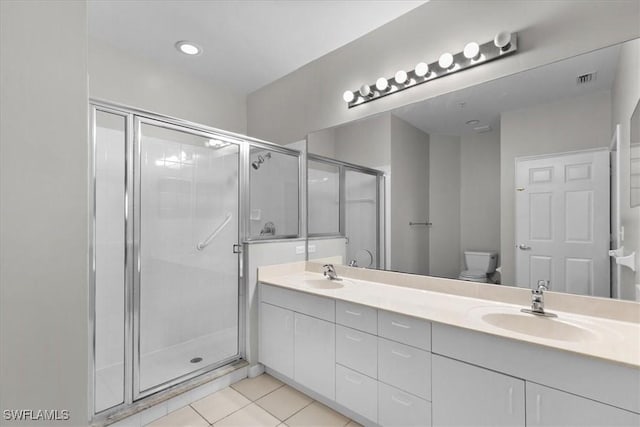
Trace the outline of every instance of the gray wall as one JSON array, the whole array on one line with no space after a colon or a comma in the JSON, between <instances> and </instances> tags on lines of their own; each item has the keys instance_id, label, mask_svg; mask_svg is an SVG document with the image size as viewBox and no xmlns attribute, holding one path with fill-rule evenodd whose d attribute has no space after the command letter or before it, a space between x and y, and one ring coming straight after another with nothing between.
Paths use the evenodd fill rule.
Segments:
<instances>
[{"instance_id":1,"label":"gray wall","mask_svg":"<svg viewBox=\"0 0 640 427\"><path fill-rule=\"evenodd\" d=\"M500 159L501 165L500 232L501 244L502 284L515 284L515 223L514 219L515 203L515 157L574 151L600 147L608 147L611 139L611 91L599 91L588 95L503 113L501 117L501 136Z\"/></svg>"},{"instance_id":2,"label":"gray wall","mask_svg":"<svg viewBox=\"0 0 640 427\"><path fill-rule=\"evenodd\" d=\"M500 250L500 130L496 129L486 133L472 133L461 137L460 177L461 187L460 201L461 231L461 251L475 251Z\"/></svg>"},{"instance_id":3,"label":"gray wall","mask_svg":"<svg viewBox=\"0 0 640 427\"><path fill-rule=\"evenodd\" d=\"M87 18L86 3L78 1L0 1L0 178L0 227L1 231L0 290L0 409L66 409L70 411L70 420L63 422L29 422L40 425L86 425L88 418L88 263L89 195L88 191ZM3 419L1 424L13 424Z\"/></svg>"},{"instance_id":4,"label":"gray wall","mask_svg":"<svg viewBox=\"0 0 640 427\"><path fill-rule=\"evenodd\" d=\"M216 85L184 73L180 69L135 56L111 46L92 37L89 41L89 91L92 98L107 100L154 112L187 120L238 133L246 133L246 97L242 94L233 93L222 84Z\"/></svg>"},{"instance_id":5,"label":"gray wall","mask_svg":"<svg viewBox=\"0 0 640 427\"><path fill-rule=\"evenodd\" d=\"M391 157L390 136L390 119L391 115L387 113L364 120L354 122L347 125L335 128L335 158L347 162L359 165L373 168L377 168L389 165Z\"/></svg>"},{"instance_id":6,"label":"gray wall","mask_svg":"<svg viewBox=\"0 0 640 427\"><path fill-rule=\"evenodd\" d=\"M390 257L387 261L390 270L409 272L419 274L429 274L429 228L424 226L409 226L410 221L418 222L427 221L429 212L429 135L391 114L391 130L390 134L391 150L391 171L392 175L390 199L391 210L387 213L391 214L390 223Z\"/></svg>"},{"instance_id":7,"label":"gray wall","mask_svg":"<svg viewBox=\"0 0 640 427\"><path fill-rule=\"evenodd\" d=\"M638 23L640 4L637 0L611 2L604 0L582 1L561 0L553 1L454 1L434 0L350 43L310 63L249 95L248 100L248 131L250 135L278 142L288 142L301 139L309 132L330 127L466 87L634 38L640 35ZM364 83L373 83L379 76L391 76L400 68L410 69L420 60L433 61L444 51L460 51L465 44L471 40L482 42L492 39L497 32L504 29L519 32L519 50L518 54L451 77L437 80L352 109L347 109L341 95L346 89L355 89Z\"/></svg>"},{"instance_id":8,"label":"gray wall","mask_svg":"<svg viewBox=\"0 0 640 427\"><path fill-rule=\"evenodd\" d=\"M625 248L625 256L635 250L638 258L635 262L640 262L640 207L630 208L630 120L636 105L640 99L640 80L637 75L640 68L640 40L636 40L626 44L622 47L619 62L618 70L612 91L612 124L614 128L618 122L621 126L621 137L620 141L621 157L621 223L625 230L625 239L622 243ZM640 284L640 268L634 273L627 268L622 268L621 286L621 297L640 300L640 289L634 290L634 284Z\"/></svg>"},{"instance_id":9,"label":"gray wall","mask_svg":"<svg viewBox=\"0 0 640 427\"><path fill-rule=\"evenodd\" d=\"M461 270L462 256L460 245L461 227L460 209L461 205L460 197L461 175L460 166L461 146L460 137L431 134L429 146L429 219L433 224L429 231L429 259L430 275L452 278L457 278Z\"/></svg>"}]
</instances>

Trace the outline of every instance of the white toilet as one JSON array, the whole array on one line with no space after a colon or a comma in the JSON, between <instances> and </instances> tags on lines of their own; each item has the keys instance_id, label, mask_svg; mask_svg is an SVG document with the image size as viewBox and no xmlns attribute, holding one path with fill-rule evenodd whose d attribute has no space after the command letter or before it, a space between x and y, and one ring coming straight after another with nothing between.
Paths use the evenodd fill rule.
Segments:
<instances>
[{"instance_id":1,"label":"white toilet","mask_svg":"<svg viewBox=\"0 0 640 427\"><path fill-rule=\"evenodd\" d=\"M457 279L468 281L483 283L488 283L487 276L495 272L497 265L498 253L494 251L486 252L465 251L464 253L466 270L462 271Z\"/></svg>"}]
</instances>

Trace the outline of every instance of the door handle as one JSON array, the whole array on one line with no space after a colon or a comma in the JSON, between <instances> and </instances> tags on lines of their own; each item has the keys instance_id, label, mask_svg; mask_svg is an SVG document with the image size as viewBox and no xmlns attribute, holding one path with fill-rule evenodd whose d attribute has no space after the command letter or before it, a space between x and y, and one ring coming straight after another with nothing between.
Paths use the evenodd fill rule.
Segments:
<instances>
[{"instance_id":1,"label":"door handle","mask_svg":"<svg viewBox=\"0 0 640 427\"><path fill-rule=\"evenodd\" d=\"M521 250L531 250L531 247L527 245L523 244L519 244L518 247Z\"/></svg>"}]
</instances>

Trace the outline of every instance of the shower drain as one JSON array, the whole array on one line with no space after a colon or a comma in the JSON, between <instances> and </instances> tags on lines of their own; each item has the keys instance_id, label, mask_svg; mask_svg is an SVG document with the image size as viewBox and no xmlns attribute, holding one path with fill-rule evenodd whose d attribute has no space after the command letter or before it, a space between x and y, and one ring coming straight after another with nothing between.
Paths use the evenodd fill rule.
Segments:
<instances>
[{"instance_id":1,"label":"shower drain","mask_svg":"<svg viewBox=\"0 0 640 427\"><path fill-rule=\"evenodd\" d=\"M195 357L190 360L190 363L198 363L202 361L204 359L201 357Z\"/></svg>"}]
</instances>

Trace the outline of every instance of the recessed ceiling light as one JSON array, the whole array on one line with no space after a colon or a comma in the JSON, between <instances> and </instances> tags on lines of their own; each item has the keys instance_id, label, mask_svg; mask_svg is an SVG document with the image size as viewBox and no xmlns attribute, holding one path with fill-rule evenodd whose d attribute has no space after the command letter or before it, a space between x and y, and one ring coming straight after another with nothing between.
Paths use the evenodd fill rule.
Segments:
<instances>
[{"instance_id":1,"label":"recessed ceiling light","mask_svg":"<svg viewBox=\"0 0 640 427\"><path fill-rule=\"evenodd\" d=\"M479 123L479 120L475 119L470 120L466 121L466 125L475 125Z\"/></svg>"},{"instance_id":2,"label":"recessed ceiling light","mask_svg":"<svg viewBox=\"0 0 640 427\"><path fill-rule=\"evenodd\" d=\"M175 45L176 49L182 53L188 55L200 55L202 52L202 48L195 44L195 43L187 41L178 41Z\"/></svg>"}]
</instances>

